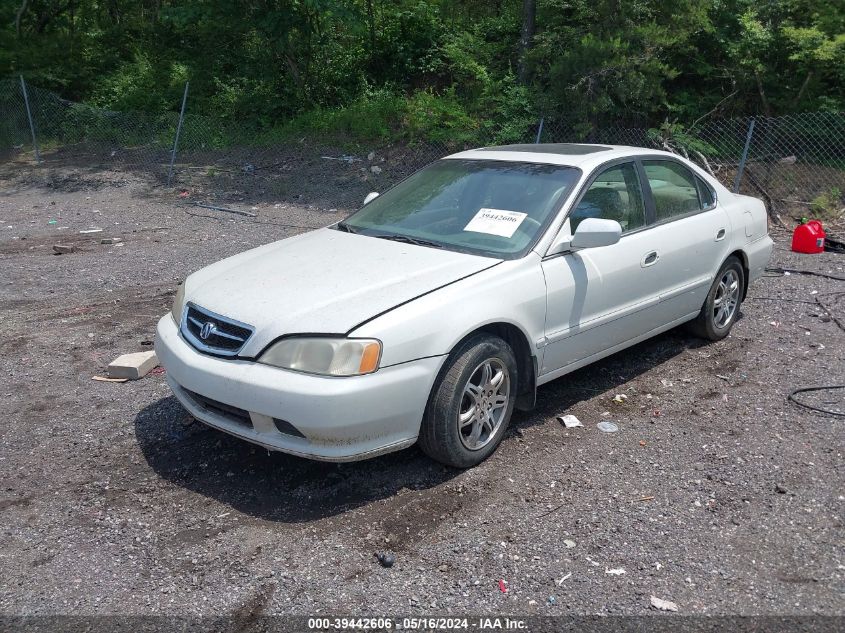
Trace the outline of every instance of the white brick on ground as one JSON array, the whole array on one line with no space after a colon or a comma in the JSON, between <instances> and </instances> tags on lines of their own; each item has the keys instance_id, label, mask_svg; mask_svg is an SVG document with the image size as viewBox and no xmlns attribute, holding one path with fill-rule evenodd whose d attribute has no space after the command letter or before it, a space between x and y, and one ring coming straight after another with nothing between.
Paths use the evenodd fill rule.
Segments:
<instances>
[{"instance_id":1,"label":"white brick on ground","mask_svg":"<svg viewBox=\"0 0 845 633\"><path fill-rule=\"evenodd\" d=\"M121 355L108 366L108 375L112 378L126 378L131 380L140 379L159 364L154 351L145 351Z\"/></svg>"}]
</instances>

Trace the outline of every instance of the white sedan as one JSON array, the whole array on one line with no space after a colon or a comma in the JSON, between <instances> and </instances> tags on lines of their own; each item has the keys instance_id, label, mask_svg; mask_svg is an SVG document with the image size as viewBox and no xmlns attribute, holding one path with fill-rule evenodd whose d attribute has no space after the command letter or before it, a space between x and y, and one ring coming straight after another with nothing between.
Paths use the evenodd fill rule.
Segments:
<instances>
[{"instance_id":1,"label":"white sedan","mask_svg":"<svg viewBox=\"0 0 845 633\"><path fill-rule=\"evenodd\" d=\"M538 386L685 322L704 339L719 340L730 332L749 284L762 274L772 249L763 202L732 193L694 164L670 153L631 147L555 144L491 147L458 153L433 163L381 195L370 194L360 210L338 224L263 246L213 264L189 276L178 290L172 311L158 322L156 351L175 395L194 417L213 427L272 450L328 461L357 460L418 444L429 456L454 467L470 467L488 457L502 440L514 408L531 409Z\"/></svg>"}]
</instances>

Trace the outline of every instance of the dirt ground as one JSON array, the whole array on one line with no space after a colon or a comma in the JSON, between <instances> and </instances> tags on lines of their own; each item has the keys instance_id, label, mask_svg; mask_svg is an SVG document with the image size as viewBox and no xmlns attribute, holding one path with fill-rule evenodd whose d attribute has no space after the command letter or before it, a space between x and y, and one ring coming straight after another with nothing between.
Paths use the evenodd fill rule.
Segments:
<instances>
[{"instance_id":1,"label":"dirt ground","mask_svg":"<svg viewBox=\"0 0 845 633\"><path fill-rule=\"evenodd\" d=\"M118 354L149 349L157 319L170 308L173 288L186 274L225 256L337 220L342 215L261 200L252 219L190 207L174 191L154 190L124 174L72 171L47 175L0 169L0 281L2 430L0 434L0 614L178 614L182 615L335 614L651 614L650 595L676 602L681 614L845 615L845 484L843 420L789 404L787 396L795 387L845 383L845 336L830 315L845 321L845 294L845 282L815 276L771 274L753 286L730 338L708 345L679 331L670 332L540 388L537 410L516 415L508 435L493 458L469 471L450 470L428 460L416 448L358 464L329 465L268 452L191 421L171 395L161 372L124 385L91 381ZM785 232L779 232L772 265L845 276L845 255L793 255ZM805 394L806 401L844 411L843 391ZM577 414L586 428L566 430L555 416ZM393 568L380 567L373 553L389 551L397 558ZM77 253L53 255L56 242L73 243ZM613 419L621 430L605 435L595 425ZM122 245L101 245L101 237L123 237Z\"/></svg>"}]
</instances>

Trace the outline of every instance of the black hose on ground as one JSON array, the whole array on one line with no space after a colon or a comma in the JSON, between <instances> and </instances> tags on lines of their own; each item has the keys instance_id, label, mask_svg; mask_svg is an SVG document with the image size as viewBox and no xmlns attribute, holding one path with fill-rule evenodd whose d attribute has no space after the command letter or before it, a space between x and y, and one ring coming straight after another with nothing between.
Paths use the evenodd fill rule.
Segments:
<instances>
[{"instance_id":1,"label":"black hose on ground","mask_svg":"<svg viewBox=\"0 0 845 633\"><path fill-rule=\"evenodd\" d=\"M795 395L799 393L838 389L845 389L845 385L828 385L824 386L818 386L804 387L793 390L788 396L788 400L801 407L810 410L838 417L845 417L845 413L841 412L833 411L802 402L795 398Z\"/></svg>"}]
</instances>

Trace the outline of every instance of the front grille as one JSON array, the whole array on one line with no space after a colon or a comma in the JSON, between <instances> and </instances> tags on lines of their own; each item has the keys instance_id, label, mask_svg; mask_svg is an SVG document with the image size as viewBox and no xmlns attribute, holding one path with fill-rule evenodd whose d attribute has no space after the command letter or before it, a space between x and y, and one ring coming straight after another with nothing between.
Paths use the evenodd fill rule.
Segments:
<instances>
[{"instance_id":1,"label":"front grille","mask_svg":"<svg viewBox=\"0 0 845 633\"><path fill-rule=\"evenodd\" d=\"M186 393L198 404L204 408L227 419L242 425L252 427L250 415L248 411L214 400L200 394L185 389Z\"/></svg>"},{"instance_id":2,"label":"front grille","mask_svg":"<svg viewBox=\"0 0 845 633\"><path fill-rule=\"evenodd\" d=\"M251 326L217 314L188 302L183 318L181 328L183 335L187 341L200 351L223 356L235 356L244 346L254 330Z\"/></svg>"}]
</instances>

